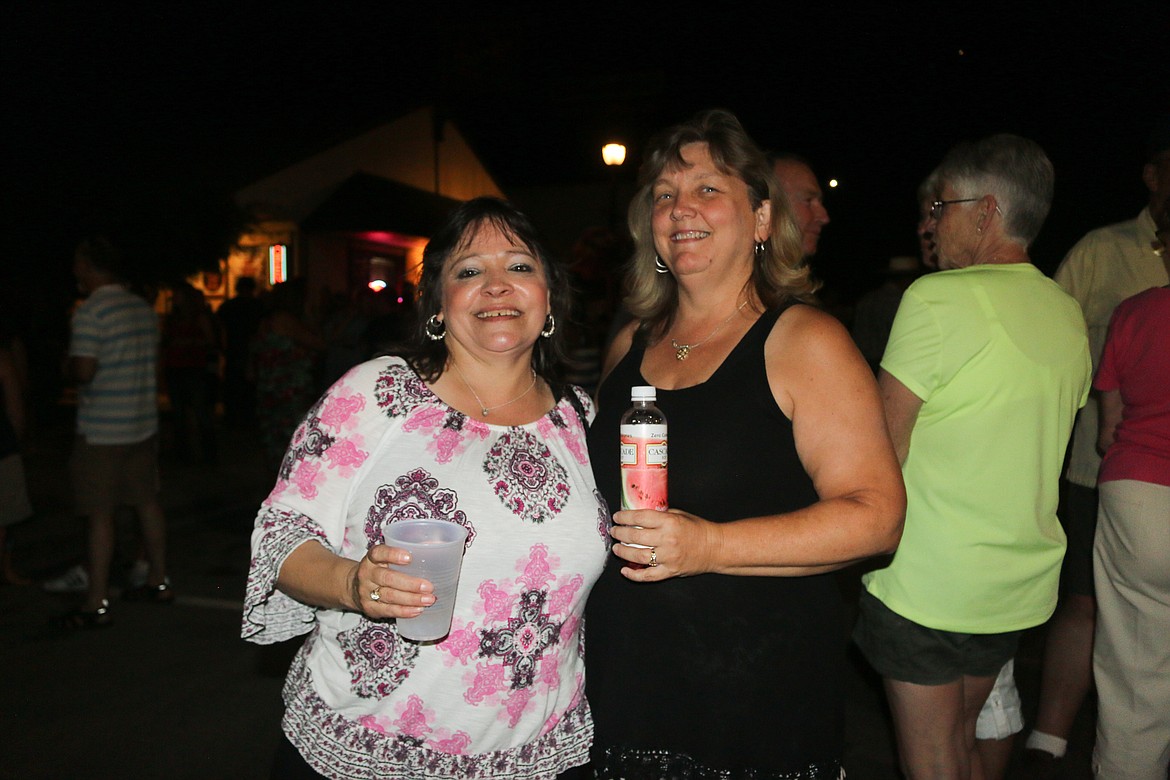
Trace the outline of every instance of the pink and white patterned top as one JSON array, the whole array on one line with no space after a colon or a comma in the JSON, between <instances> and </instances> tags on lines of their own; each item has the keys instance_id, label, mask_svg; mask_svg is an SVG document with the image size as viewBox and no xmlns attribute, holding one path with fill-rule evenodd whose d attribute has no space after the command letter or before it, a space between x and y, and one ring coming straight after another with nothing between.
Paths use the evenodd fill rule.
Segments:
<instances>
[{"instance_id":1,"label":"pink and white patterned top","mask_svg":"<svg viewBox=\"0 0 1170 780\"><path fill-rule=\"evenodd\" d=\"M496 427L444 405L401 358L379 358L353 368L318 401L293 436L275 487L262 506L254 529L242 635L253 643L271 643L310 633L290 670L284 689L286 735L313 768L332 778L549 778L586 761L593 725L584 694L582 616L586 599L606 560L608 511L596 488L586 452L584 423L567 397L536 423ZM417 516L439 517L466 526L469 532L450 636L438 643L418 644L399 638L394 621L371 621L359 613L311 608L275 590L276 575L290 551L311 539L355 561L380 539L384 524ZM573 387L589 420L595 413L587 394Z\"/></svg>"}]
</instances>

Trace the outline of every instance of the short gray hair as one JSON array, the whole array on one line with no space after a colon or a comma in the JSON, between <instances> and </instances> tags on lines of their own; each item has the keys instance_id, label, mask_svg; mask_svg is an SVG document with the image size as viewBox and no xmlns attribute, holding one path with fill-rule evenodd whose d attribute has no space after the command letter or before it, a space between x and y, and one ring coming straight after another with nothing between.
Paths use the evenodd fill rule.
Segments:
<instances>
[{"instance_id":1,"label":"short gray hair","mask_svg":"<svg viewBox=\"0 0 1170 780\"><path fill-rule=\"evenodd\" d=\"M920 208L924 204L932 204L939 196L939 190L938 171L936 170L926 177L919 185L917 191L917 203Z\"/></svg>"},{"instance_id":2,"label":"short gray hair","mask_svg":"<svg viewBox=\"0 0 1170 780\"><path fill-rule=\"evenodd\" d=\"M952 148L934 173L940 185L948 184L964 197L981 197L987 194L994 195L1002 214L1007 236L1026 248L1036 238L1050 209L1054 187L1054 170L1051 162L1041 147L1031 140L1011 134L998 134L973 142L962 143Z\"/></svg>"}]
</instances>

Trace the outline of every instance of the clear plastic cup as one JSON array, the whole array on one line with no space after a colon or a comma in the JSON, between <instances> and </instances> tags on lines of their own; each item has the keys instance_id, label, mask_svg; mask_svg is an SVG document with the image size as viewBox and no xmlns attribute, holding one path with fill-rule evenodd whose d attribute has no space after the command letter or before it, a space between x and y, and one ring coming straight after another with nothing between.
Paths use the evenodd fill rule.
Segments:
<instances>
[{"instance_id":1,"label":"clear plastic cup","mask_svg":"<svg viewBox=\"0 0 1170 780\"><path fill-rule=\"evenodd\" d=\"M399 636L414 641L428 641L440 639L449 633L467 533L467 528L451 521L434 519L405 519L391 522L383 527L383 540L386 545L409 550L413 560L405 566L392 564L390 568L431 581L436 601L415 618L397 618Z\"/></svg>"}]
</instances>

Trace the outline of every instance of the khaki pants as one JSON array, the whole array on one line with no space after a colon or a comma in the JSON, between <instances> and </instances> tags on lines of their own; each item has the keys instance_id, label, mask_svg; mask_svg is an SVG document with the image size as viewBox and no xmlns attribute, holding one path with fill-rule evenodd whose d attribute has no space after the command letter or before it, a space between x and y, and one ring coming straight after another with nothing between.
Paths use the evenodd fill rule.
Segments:
<instances>
[{"instance_id":1,"label":"khaki pants","mask_svg":"<svg viewBox=\"0 0 1170 780\"><path fill-rule=\"evenodd\" d=\"M1170 487L1132 480L1107 481L1100 485L1100 506L1094 550L1094 570L1098 607L1097 625L1093 653L1093 667L1099 702L1096 744L1093 763L1096 776L1110 780L1166 780L1170 755Z\"/></svg>"}]
</instances>

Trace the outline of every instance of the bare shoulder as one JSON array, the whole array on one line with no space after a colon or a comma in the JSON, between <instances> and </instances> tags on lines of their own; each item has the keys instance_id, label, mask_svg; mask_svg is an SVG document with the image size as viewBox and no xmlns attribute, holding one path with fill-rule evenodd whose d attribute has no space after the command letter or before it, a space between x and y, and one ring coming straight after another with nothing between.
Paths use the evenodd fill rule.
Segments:
<instances>
[{"instance_id":1,"label":"bare shoulder","mask_svg":"<svg viewBox=\"0 0 1170 780\"><path fill-rule=\"evenodd\" d=\"M767 340L765 348L769 363L777 361L782 364L794 366L809 360L816 361L831 360L842 357L852 357L856 350L847 330L835 317L812 305L794 305L787 309L777 320Z\"/></svg>"},{"instance_id":2,"label":"bare shoulder","mask_svg":"<svg viewBox=\"0 0 1170 780\"><path fill-rule=\"evenodd\" d=\"M766 341L765 354L769 382L777 402L786 415L791 417L798 398L804 397L806 404L827 393L833 393L859 385L876 388L873 375L844 326L833 316L811 305L790 306L779 318Z\"/></svg>"}]
</instances>

